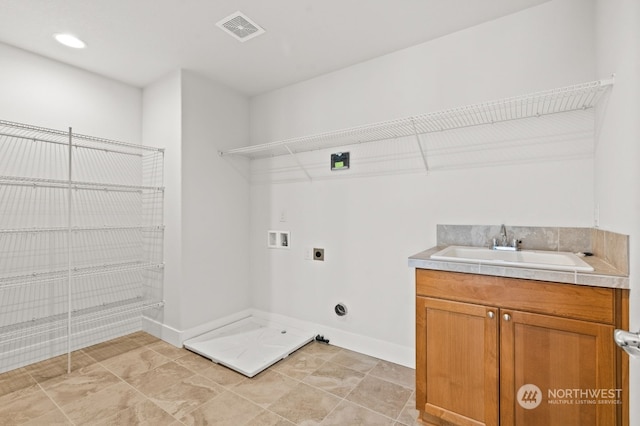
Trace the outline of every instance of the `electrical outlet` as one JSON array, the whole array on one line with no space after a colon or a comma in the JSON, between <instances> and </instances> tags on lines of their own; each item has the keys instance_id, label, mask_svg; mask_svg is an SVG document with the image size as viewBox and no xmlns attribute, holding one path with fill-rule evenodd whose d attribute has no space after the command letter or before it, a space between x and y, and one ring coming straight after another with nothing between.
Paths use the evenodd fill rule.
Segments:
<instances>
[{"instance_id":1,"label":"electrical outlet","mask_svg":"<svg viewBox=\"0 0 640 426\"><path fill-rule=\"evenodd\" d=\"M313 256L314 250L312 247L305 247L304 258L306 260L313 260Z\"/></svg>"},{"instance_id":2,"label":"electrical outlet","mask_svg":"<svg viewBox=\"0 0 640 426\"><path fill-rule=\"evenodd\" d=\"M282 222L287 222L287 215L286 210L282 209L279 214L279 221Z\"/></svg>"}]
</instances>

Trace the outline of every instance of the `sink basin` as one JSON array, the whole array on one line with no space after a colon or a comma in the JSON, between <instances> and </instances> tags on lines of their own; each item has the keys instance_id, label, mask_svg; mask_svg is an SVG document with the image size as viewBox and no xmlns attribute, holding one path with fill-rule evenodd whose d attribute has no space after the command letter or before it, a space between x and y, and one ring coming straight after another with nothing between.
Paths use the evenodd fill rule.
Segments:
<instances>
[{"instance_id":1,"label":"sink basin","mask_svg":"<svg viewBox=\"0 0 640 426\"><path fill-rule=\"evenodd\" d=\"M516 251L506 251L494 250L483 247L450 246L430 256L432 259L459 262L486 264L505 266L531 268L553 270L590 272L595 270L575 254L568 252L526 250Z\"/></svg>"}]
</instances>

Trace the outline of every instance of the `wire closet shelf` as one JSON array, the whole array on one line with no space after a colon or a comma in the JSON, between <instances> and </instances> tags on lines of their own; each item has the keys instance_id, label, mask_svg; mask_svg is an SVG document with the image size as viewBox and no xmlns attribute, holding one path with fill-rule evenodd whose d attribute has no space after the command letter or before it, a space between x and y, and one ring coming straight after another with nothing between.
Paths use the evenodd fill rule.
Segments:
<instances>
[{"instance_id":1,"label":"wire closet shelf","mask_svg":"<svg viewBox=\"0 0 640 426\"><path fill-rule=\"evenodd\" d=\"M418 136L433 133L542 116L592 108L596 105L604 93L615 82L613 78L600 80L518 96L512 97L392 120L364 125L350 128L233 149L219 152L221 156L239 156L251 159L260 159L284 155L290 155L327 148L334 148L364 143L395 139L410 136ZM423 162L427 166L427 158Z\"/></svg>"},{"instance_id":2,"label":"wire closet shelf","mask_svg":"<svg viewBox=\"0 0 640 426\"><path fill-rule=\"evenodd\" d=\"M0 373L66 353L70 372L72 351L111 339L141 329L144 317L162 308L163 258L163 171L164 153L162 149L73 133L0 120Z\"/></svg>"}]
</instances>

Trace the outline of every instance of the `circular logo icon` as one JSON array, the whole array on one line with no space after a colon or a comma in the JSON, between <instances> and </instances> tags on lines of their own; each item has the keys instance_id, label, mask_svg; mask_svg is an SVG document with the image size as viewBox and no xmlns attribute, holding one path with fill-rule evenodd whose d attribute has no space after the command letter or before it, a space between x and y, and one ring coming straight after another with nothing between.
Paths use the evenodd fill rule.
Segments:
<instances>
[{"instance_id":1,"label":"circular logo icon","mask_svg":"<svg viewBox=\"0 0 640 426\"><path fill-rule=\"evenodd\" d=\"M539 406L542 401L542 393L539 387L533 384L523 384L519 389L517 393L516 399L520 406L526 409L533 409Z\"/></svg>"}]
</instances>

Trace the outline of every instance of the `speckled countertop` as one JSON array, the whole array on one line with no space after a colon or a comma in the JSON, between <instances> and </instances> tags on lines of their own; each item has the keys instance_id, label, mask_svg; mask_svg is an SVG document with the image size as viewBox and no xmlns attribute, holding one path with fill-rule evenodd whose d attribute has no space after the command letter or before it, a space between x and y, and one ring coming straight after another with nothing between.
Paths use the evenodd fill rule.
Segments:
<instances>
[{"instance_id":1,"label":"speckled countertop","mask_svg":"<svg viewBox=\"0 0 640 426\"><path fill-rule=\"evenodd\" d=\"M561 271L527 268L490 265L478 263L471 263L447 261L431 259L431 255L445 248L447 246L437 246L409 257L409 266L416 268L486 275L543 281L575 284L609 288L629 289L629 276L620 271L604 260L596 256L586 257L582 259L594 268L594 272L583 272Z\"/></svg>"}]
</instances>

